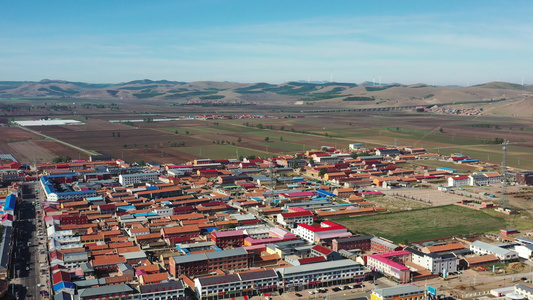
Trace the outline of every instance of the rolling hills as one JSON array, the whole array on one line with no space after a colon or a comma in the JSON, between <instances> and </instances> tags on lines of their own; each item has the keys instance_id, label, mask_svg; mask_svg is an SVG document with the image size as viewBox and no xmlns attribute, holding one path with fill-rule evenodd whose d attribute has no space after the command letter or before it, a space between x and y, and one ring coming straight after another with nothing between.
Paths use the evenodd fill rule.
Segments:
<instances>
[{"instance_id":1,"label":"rolling hills","mask_svg":"<svg viewBox=\"0 0 533 300\"><path fill-rule=\"evenodd\" d=\"M194 105L263 105L286 106L303 105L316 107L349 108L355 107L406 106L458 105L467 106L471 104L489 111L495 107L499 109L507 104L512 109L511 103L530 103L533 96L533 85L525 86L503 82L493 82L467 87L443 87L433 86L422 83L407 85L397 83L380 85L366 82L360 84L331 82L320 83L290 82L281 84L216 82L209 81L195 82L184 82L161 80L156 81L145 79L115 84L95 84L57 80L42 80L38 82L18 81L0 81L0 99L93 99L131 101L136 100ZM496 105L490 100L506 100L500 105ZM530 105L524 105L529 109Z\"/></svg>"}]
</instances>

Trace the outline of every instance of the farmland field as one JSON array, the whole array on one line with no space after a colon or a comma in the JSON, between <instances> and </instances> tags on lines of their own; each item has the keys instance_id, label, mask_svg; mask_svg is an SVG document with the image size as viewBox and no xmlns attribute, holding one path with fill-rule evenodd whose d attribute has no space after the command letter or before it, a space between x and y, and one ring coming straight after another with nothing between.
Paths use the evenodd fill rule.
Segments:
<instances>
[{"instance_id":1,"label":"farmland field","mask_svg":"<svg viewBox=\"0 0 533 300\"><path fill-rule=\"evenodd\" d=\"M477 233L494 232L506 227L506 221L501 217L491 215L484 212L453 205L407 211L387 213L375 215L350 218L340 218L332 220L348 227L352 232L365 233L371 233L391 240L396 243L410 242Z\"/></svg>"},{"instance_id":2,"label":"farmland field","mask_svg":"<svg viewBox=\"0 0 533 300\"><path fill-rule=\"evenodd\" d=\"M498 165L502 162L501 145L487 145L486 141L498 137L508 139L512 142L508 148L508 166L524 169L533 169L533 156L529 155L533 142L533 125L525 119L485 116L472 117L455 115L441 115L411 112L365 113L342 112L334 113L298 113L298 117L289 117L293 113L275 111L263 112L268 117L262 118L203 120L187 119L159 122L110 123L109 120L142 120L148 118L174 118L195 113L191 111L161 112L162 106L142 102L143 113L127 113L121 109L121 115L98 113L108 111L91 106L86 115L72 115L84 124L76 126L47 126L31 128L41 133L88 150L102 152L127 161L182 162L196 158L220 159L230 157L254 155L264 157L295 153L327 146L347 151L349 143L362 142L366 147L401 146L416 146L445 155L460 153ZM18 128L3 128L4 137L9 142L26 141L31 138ZM40 147L50 146L46 157L68 155L72 157L80 156L78 152L59 147L50 143L40 143ZM473 167L428 161L419 163L434 167L440 164L465 172L474 171ZM155 114L149 112L158 110Z\"/></svg>"}]
</instances>

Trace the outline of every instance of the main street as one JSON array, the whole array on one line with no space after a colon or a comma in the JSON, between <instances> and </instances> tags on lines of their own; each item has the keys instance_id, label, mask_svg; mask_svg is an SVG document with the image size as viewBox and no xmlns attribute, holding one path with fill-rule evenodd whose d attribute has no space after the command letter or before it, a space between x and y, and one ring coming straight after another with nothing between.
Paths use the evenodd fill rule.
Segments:
<instances>
[{"instance_id":1,"label":"main street","mask_svg":"<svg viewBox=\"0 0 533 300\"><path fill-rule=\"evenodd\" d=\"M37 184L35 183L24 183L22 186L22 193L17 204L16 220L14 224L16 232L13 252L12 269L12 276L11 285L9 292L14 298L23 299L40 299L40 290L37 285L41 283L38 258L39 252L39 241L37 235L37 222L35 206L31 203L41 200L35 197Z\"/></svg>"}]
</instances>

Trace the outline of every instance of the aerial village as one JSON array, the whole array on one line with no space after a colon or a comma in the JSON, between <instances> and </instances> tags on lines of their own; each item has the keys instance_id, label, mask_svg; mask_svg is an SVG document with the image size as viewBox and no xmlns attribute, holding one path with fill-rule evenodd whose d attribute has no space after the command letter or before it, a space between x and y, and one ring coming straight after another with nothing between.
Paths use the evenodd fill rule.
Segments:
<instances>
[{"instance_id":1,"label":"aerial village","mask_svg":"<svg viewBox=\"0 0 533 300\"><path fill-rule=\"evenodd\" d=\"M446 156L426 152L424 148L404 147L366 149L361 143L352 143L346 152L330 147L297 154L264 159L256 157L220 160L202 159L176 164L148 163L144 166L103 155L95 155L86 160L76 160L65 163L21 166L12 155L2 155L1 181L7 186L0 190L1 218L4 230L0 245L0 279L11 280L17 277L16 267L36 268L42 298L91 300L98 299L237 299L295 297L314 298L324 291L347 294L347 290L368 291L373 299L397 299L422 300L437 294L423 282L455 276L465 270L505 262L529 261L533 254L533 240L518 235L515 229L504 227L493 243L460 237L427 243L396 244L371 232L360 235L330 219L377 214L388 210L368 202L365 198L380 196L386 191L398 193L421 184L437 183L439 193L449 193L464 186L483 186L502 183L502 176L494 170L460 174L452 167L457 164L481 165L480 160L456 154ZM21 199L21 185L32 184L37 194L34 204L37 213L36 232L38 244L18 245L16 233L17 206ZM27 266L12 257L17 247L36 247L38 262ZM410 160L437 160L450 162L450 167L408 169L403 166ZM477 209L497 206L489 195L484 199L465 200L456 204ZM533 294L533 286L520 282L512 284L506 291L526 296ZM533 185L533 172L518 172L512 180L517 185ZM375 279L385 277L394 286L380 287ZM513 214L512 210L503 209L502 213Z\"/></svg>"}]
</instances>

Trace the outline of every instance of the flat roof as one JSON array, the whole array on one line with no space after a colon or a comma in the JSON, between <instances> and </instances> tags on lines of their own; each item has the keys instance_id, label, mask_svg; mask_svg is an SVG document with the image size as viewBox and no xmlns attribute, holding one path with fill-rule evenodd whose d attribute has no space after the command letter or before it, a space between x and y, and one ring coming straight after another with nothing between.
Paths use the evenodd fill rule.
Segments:
<instances>
[{"instance_id":1,"label":"flat roof","mask_svg":"<svg viewBox=\"0 0 533 300\"><path fill-rule=\"evenodd\" d=\"M15 123L21 126L49 126L68 125L79 125L83 124L83 123L77 120L69 119L50 119L48 120L31 120L19 121L15 121Z\"/></svg>"},{"instance_id":2,"label":"flat roof","mask_svg":"<svg viewBox=\"0 0 533 300\"><path fill-rule=\"evenodd\" d=\"M424 289L420 287L412 285L402 285L404 286L399 286L386 288L376 289L373 292L374 295L377 295L381 297L381 298L385 297L389 297L397 295L411 294L418 293L424 293Z\"/></svg>"},{"instance_id":3,"label":"flat roof","mask_svg":"<svg viewBox=\"0 0 533 300\"><path fill-rule=\"evenodd\" d=\"M309 272L318 271L325 271L329 269L334 269L344 267L354 267L358 266L362 267L363 266L359 263L349 259L341 259L341 260L321 262L317 263L288 267L277 269L280 274L284 277L290 275Z\"/></svg>"}]
</instances>

